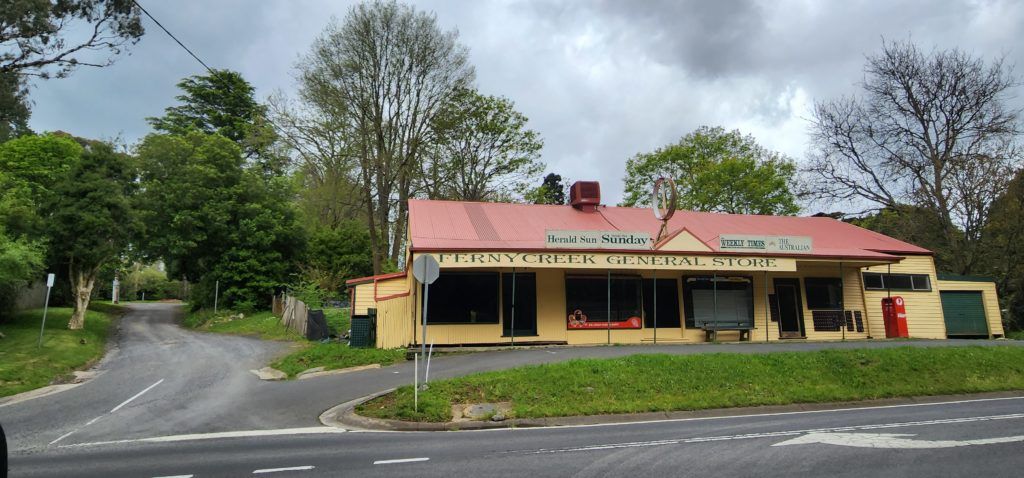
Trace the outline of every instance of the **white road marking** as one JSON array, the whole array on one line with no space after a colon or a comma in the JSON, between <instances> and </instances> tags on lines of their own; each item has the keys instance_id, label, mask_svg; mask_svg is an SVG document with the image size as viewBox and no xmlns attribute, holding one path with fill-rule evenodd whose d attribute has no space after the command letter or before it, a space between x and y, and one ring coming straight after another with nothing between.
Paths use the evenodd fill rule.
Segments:
<instances>
[{"instance_id":1,"label":"white road marking","mask_svg":"<svg viewBox=\"0 0 1024 478\"><path fill-rule=\"evenodd\" d=\"M349 430L331 427L322 426L320 427L312 427L270 430L257 430L221 432L164 436L136 439L129 439L84 443L60 446L62 448L83 447L115 444L136 443L163 443L185 441L230 438L239 438L269 436L298 435L303 434L326 434L345 433Z\"/></svg>"},{"instance_id":2,"label":"white road marking","mask_svg":"<svg viewBox=\"0 0 1024 478\"><path fill-rule=\"evenodd\" d=\"M701 437L635 442L616 443L552 449L541 449L529 451L513 451L509 453L547 454L628 448L724 441L802 435L810 433L822 433L891 428L898 428L918 426L998 420L1017 419L1024 419L1024 414L1011 414L1007 415L1001 415L908 422L877 424L815 429L795 430L706 437Z\"/></svg>"},{"instance_id":3,"label":"white road marking","mask_svg":"<svg viewBox=\"0 0 1024 478\"><path fill-rule=\"evenodd\" d=\"M917 436L913 434L899 434L843 433L809 433L809 434L777 443L771 446L783 446L803 444L824 444L864 448L905 449L930 449L960 447L964 446L1009 443L1024 441L1024 435L983 439L965 440L915 440L907 438Z\"/></svg>"},{"instance_id":4,"label":"white road marking","mask_svg":"<svg viewBox=\"0 0 1024 478\"><path fill-rule=\"evenodd\" d=\"M373 462L374 465L393 464L407 463L416 462L421 462L428 461L430 457L421 457L417 458L394 459L388 460L378 460Z\"/></svg>"},{"instance_id":5,"label":"white road marking","mask_svg":"<svg viewBox=\"0 0 1024 478\"><path fill-rule=\"evenodd\" d=\"M280 472L287 471L301 471L314 469L314 466L310 465L304 466L286 467L280 468L262 469L254 470L252 474L260 474Z\"/></svg>"},{"instance_id":6,"label":"white road marking","mask_svg":"<svg viewBox=\"0 0 1024 478\"><path fill-rule=\"evenodd\" d=\"M117 411L131 402L135 399L144 394L164 381L164 379L160 379L160 380L126 400L112 409L107 413L113 413Z\"/></svg>"},{"instance_id":7,"label":"white road marking","mask_svg":"<svg viewBox=\"0 0 1024 478\"><path fill-rule=\"evenodd\" d=\"M74 433L77 429L66 433L57 438L49 443L48 445L52 445L60 441Z\"/></svg>"},{"instance_id":8,"label":"white road marking","mask_svg":"<svg viewBox=\"0 0 1024 478\"><path fill-rule=\"evenodd\" d=\"M132 401L158 385L164 381L164 379L160 379L160 380L141 391L136 394L115 407L105 414L94 418L83 425L65 434L50 442L48 445L53 445L74 433L84 428L93 424L102 418L117 411Z\"/></svg>"},{"instance_id":9,"label":"white road marking","mask_svg":"<svg viewBox=\"0 0 1024 478\"><path fill-rule=\"evenodd\" d=\"M155 478L193 478L194 475L190 474L186 475L174 475L168 476L152 477Z\"/></svg>"}]
</instances>

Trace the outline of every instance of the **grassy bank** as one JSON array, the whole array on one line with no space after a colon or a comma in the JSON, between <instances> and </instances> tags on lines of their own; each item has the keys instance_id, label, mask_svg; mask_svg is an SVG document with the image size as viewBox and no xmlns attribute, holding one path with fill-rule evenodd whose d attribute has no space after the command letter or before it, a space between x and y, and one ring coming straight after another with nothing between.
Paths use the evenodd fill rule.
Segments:
<instances>
[{"instance_id":1,"label":"grassy bank","mask_svg":"<svg viewBox=\"0 0 1024 478\"><path fill-rule=\"evenodd\" d=\"M200 311L187 314L183 322L187 327L212 332L251 336L269 340L289 340L302 345L301 349L277 360L271 366L293 376L305 370L322 366L326 370L330 370L372 364L388 365L404 359L404 352L396 350L364 349L350 347L344 342L335 341L323 343L308 342L298 334L288 330L280 323L280 319L267 312L259 312L240 319L229 320L237 314L230 311L220 311L216 316L210 311ZM346 333L350 326L350 319L347 309L325 309L325 317L330 328L340 334Z\"/></svg>"},{"instance_id":2,"label":"grassy bank","mask_svg":"<svg viewBox=\"0 0 1024 478\"><path fill-rule=\"evenodd\" d=\"M203 309L186 314L183 323L186 327L209 332L248 336L268 340L303 340L300 335L287 329L280 321L280 319L268 311L245 314L239 320L237 312L221 310L215 315L212 310Z\"/></svg>"},{"instance_id":3,"label":"grassy bank","mask_svg":"<svg viewBox=\"0 0 1024 478\"><path fill-rule=\"evenodd\" d=\"M1020 340L1024 340L1024 330L1017 330L1015 331L1008 331L1006 335L1007 339Z\"/></svg>"},{"instance_id":4,"label":"grassy bank","mask_svg":"<svg viewBox=\"0 0 1024 478\"><path fill-rule=\"evenodd\" d=\"M12 395L45 386L53 382L69 378L72 372L98 360L103 355L112 319L122 313L124 309L116 305L97 303L91 305L86 317L84 330L67 330L67 325L72 312L72 308L50 308L47 317L46 327L41 348L37 348L41 320L43 313L42 309L26 311L16 315L12 321L0 324L0 330L5 336L0 342L0 397Z\"/></svg>"},{"instance_id":5,"label":"grassy bank","mask_svg":"<svg viewBox=\"0 0 1024 478\"><path fill-rule=\"evenodd\" d=\"M419 421L450 421L452 404L512 402L514 417L525 418L701 409L873 399L892 397L966 393L1024 389L1024 347L967 347L919 348L905 347L888 349L836 350L758 354L716 354L681 356L641 355L612 359L588 359L490 372L431 383L429 390L420 393L420 412L413 411L413 391L410 385L358 407L358 412L366 416Z\"/></svg>"}]
</instances>

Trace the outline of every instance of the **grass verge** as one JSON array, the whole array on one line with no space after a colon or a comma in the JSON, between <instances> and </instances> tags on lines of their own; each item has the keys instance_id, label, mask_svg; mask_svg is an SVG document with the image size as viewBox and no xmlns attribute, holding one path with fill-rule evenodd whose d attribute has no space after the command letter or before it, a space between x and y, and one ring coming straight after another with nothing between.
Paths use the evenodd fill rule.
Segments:
<instances>
[{"instance_id":1,"label":"grass verge","mask_svg":"<svg viewBox=\"0 0 1024 478\"><path fill-rule=\"evenodd\" d=\"M764 354L638 355L613 359L585 359L484 373L430 383L430 388L419 395L420 412L414 411L411 385L362 405L356 410L365 416L414 421L450 421L452 404L512 402L514 417L525 418L706 409L783 404L862 400L895 397L969 393L1024 389L1024 347L995 347L901 348L768 353Z\"/></svg>"},{"instance_id":2,"label":"grass verge","mask_svg":"<svg viewBox=\"0 0 1024 478\"><path fill-rule=\"evenodd\" d=\"M212 332L251 336L269 340L287 340L302 344L301 348L275 361L271 366L286 373L292 377L305 370L322 366L326 370L331 370L363 365L375 364L388 365L404 360L404 351L394 350L351 348L344 342L334 341L322 343L308 342L300 335L287 329L280 323L280 319L267 312L259 312L240 319L231 319L236 313L229 311L220 311L215 316L211 311L201 310L186 315L184 323L187 327ZM350 326L350 319L347 309L325 309L325 317L331 329L341 334L347 332Z\"/></svg>"},{"instance_id":3,"label":"grass verge","mask_svg":"<svg viewBox=\"0 0 1024 478\"><path fill-rule=\"evenodd\" d=\"M248 336L268 340L303 340L300 335L288 329L281 323L279 318L268 311L245 314L238 318L238 313L227 310L221 310L215 315L212 310L201 309L201 310L187 313L182 323L189 328L210 332Z\"/></svg>"},{"instance_id":4,"label":"grass verge","mask_svg":"<svg viewBox=\"0 0 1024 478\"><path fill-rule=\"evenodd\" d=\"M5 336L0 342L0 397L12 395L38 388L69 378L72 372L87 366L102 357L113 318L123 313L124 308L116 305L97 303L91 304L86 316L84 330L70 330L66 328L72 312L72 308L54 307L49 309L41 347L37 347L43 309L25 311L18 314L9 322L0 323L0 330Z\"/></svg>"},{"instance_id":5,"label":"grass verge","mask_svg":"<svg viewBox=\"0 0 1024 478\"><path fill-rule=\"evenodd\" d=\"M1015 331L1008 331L1006 335L1006 338L1016 340L1024 340L1024 330L1017 330Z\"/></svg>"}]
</instances>

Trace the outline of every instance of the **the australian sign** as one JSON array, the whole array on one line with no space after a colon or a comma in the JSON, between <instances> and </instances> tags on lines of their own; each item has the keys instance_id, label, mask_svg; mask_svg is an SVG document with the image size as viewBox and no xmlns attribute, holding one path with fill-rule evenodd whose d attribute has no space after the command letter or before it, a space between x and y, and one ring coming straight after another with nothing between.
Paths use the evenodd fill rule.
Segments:
<instances>
[{"instance_id":1,"label":"the australian sign","mask_svg":"<svg viewBox=\"0 0 1024 478\"><path fill-rule=\"evenodd\" d=\"M546 230L545 235L545 244L546 248L563 249L604 249L635 250L650 250L652 243L650 234L643 232L615 231L602 231L584 230L580 231L566 230Z\"/></svg>"},{"instance_id":2,"label":"the australian sign","mask_svg":"<svg viewBox=\"0 0 1024 478\"><path fill-rule=\"evenodd\" d=\"M805 236L774 236L752 235L723 235L719 236L719 247L721 251L742 252L791 253L809 253L813 252L812 238Z\"/></svg>"}]
</instances>

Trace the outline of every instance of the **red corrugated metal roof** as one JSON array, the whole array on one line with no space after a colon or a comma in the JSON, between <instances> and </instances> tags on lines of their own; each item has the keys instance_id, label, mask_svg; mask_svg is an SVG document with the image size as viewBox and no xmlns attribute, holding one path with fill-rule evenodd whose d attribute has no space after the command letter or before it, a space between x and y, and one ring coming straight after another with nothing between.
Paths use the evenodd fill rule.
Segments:
<instances>
[{"instance_id":1,"label":"red corrugated metal roof","mask_svg":"<svg viewBox=\"0 0 1024 478\"><path fill-rule=\"evenodd\" d=\"M648 232L655 238L661 225L648 208L601 207L594 213L582 212L569 206L420 200L409 200L409 222L411 246L414 250L526 250L545 249L545 231L549 229L578 230L614 230ZM809 236L813 238L813 254L800 254L801 257L889 258L893 254L931 254L929 250L831 218L821 217L767 216L677 211L668 224L670 232L685 228L714 251L718 252L718 237L722 234Z\"/></svg>"}]
</instances>

